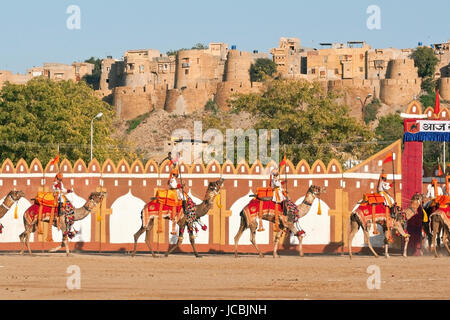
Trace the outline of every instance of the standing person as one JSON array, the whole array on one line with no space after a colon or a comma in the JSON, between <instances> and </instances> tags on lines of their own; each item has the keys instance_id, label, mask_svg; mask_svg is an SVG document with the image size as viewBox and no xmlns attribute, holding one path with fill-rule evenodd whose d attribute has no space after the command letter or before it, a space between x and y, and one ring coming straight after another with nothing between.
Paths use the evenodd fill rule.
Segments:
<instances>
[{"instance_id":1,"label":"standing person","mask_svg":"<svg viewBox=\"0 0 450 320\"><path fill-rule=\"evenodd\" d=\"M62 179L63 179L63 175L62 173L58 173L55 177L54 182L52 186L53 194L54 192L55 197L57 197L58 205L58 216L62 215L61 209L64 202L63 195L66 194L73 192L73 191L69 189L69 190L64 187Z\"/></svg>"}]
</instances>

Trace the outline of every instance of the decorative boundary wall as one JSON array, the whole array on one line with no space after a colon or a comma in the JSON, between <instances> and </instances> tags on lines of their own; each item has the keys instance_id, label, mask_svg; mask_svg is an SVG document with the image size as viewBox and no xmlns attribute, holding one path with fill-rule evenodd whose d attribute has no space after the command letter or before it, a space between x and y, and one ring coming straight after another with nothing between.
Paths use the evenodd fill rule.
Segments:
<instances>
[{"instance_id":1,"label":"decorative boundary wall","mask_svg":"<svg viewBox=\"0 0 450 320\"><path fill-rule=\"evenodd\" d=\"M63 173L65 186L75 190L75 206L81 206L91 192L101 190L107 191L109 195L95 213L74 225L76 229L82 228L83 235L71 241L71 249L94 251L128 251L132 250L133 234L140 228L140 211L145 203L154 195L156 189L166 187L169 174L168 160L159 166L153 159L144 164L138 160L130 164L123 159L117 163L107 159L102 165L95 159L89 163L79 160L73 164L67 160L60 162L60 169ZM388 175L388 181L393 179L391 162L383 165L383 161L391 151L395 156L396 200L401 204L401 139L351 169L344 172L338 160L333 160L326 164L317 159L311 167L304 159L297 164L287 161L286 171L280 171L283 178L287 175L287 189L293 201L300 202L311 184L325 186L328 191L320 197L322 214L318 215L318 198L313 202L312 210L299 222L307 234L303 242L305 252L347 252L347 237L350 213L364 193L375 191L382 168ZM234 248L234 235L239 227L239 213L243 206L250 201L248 194L255 192L257 187L267 186L270 169L277 164L272 162L265 167L258 161L251 165L244 162L234 166L231 162L202 164L181 164L180 172L187 188L196 199L203 199L208 183L221 177L225 179L221 194L221 206L214 202L214 207L202 220L208 227L208 231L199 231L197 240L199 252L232 252ZM0 250L20 250L19 235L23 230L22 216L38 190L49 190L58 168L51 164L44 165L36 158L28 165L23 159L14 164L7 158L0 167L0 200L12 189L22 190L27 196L19 202L18 209L19 219L14 219L14 206L0 221L6 227L0 237ZM153 233L153 249L164 252L175 240L169 237L169 221L165 221L163 234ZM257 235L257 241L263 251L268 252L272 251L273 237L272 227L267 222L266 231ZM32 250L45 250L54 247L56 243L46 243L43 236L35 234L31 244ZM239 252L255 252L249 241L249 230L241 236ZM284 239L280 250L296 251L296 238ZM353 246L364 248L363 235L360 230L353 242ZM382 247L382 236L371 237L372 244ZM138 251L148 251L142 235L138 245ZM181 247L181 251L190 252L191 247L186 238ZM54 241L62 238L53 227ZM394 246L400 247L398 240Z\"/></svg>"}]
</instances>

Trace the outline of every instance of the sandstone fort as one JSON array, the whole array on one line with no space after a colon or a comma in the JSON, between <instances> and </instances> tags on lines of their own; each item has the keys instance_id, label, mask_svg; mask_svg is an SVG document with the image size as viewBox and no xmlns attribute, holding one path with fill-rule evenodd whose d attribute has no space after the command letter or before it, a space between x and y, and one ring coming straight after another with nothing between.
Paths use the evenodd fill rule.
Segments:
<instances>
[{"instance_id":1,"label":"sandstone fort","mask_svg":"<svg viewBox=\"0 0 450 320\"><path fill-rule=\"evenodd\" d=\"M259 92L262 88L262 83L251 81L249 71L251 65L259 58L270 58L276 63L279 76L288 79L303 79L319 82L325 90L340 91L343 102L356 110L360 103L356 97L365 97L370 94L385 104L394 107L403 107L419 96L421 89L421 81L411 56L413 49L402 49L392 48L376 49L362 41L350 41L346 43L320 43L320 49L302 47L299 38L281 38L277 47L271 49L270 53L250 52L241 51L234 45L230 47L225 43L212 43L205 49L180 50L177 55L169 55L161 53L156 49L128 50L120 60L109 57L102 60L100 84L96 94L102 99L114 106L120 119L129 120L153 110L162 109L170 113L187 114L197 110L202 110L207 102L213 100L222 110L227 110L227 101L233 93L246 93ZM74 62L71 66L58 63L46 63L41 67L34 67L28 70L26 74L16 74L0 70L0 87L7 81L14 83L25 83L34 77L43 76L52 79L80 81L83 76L92 74L94 66L89 63ZM440 94L443 99L450 100L450 41L431 45L439 61L434 77L439 83Z\"/></svg>"}]
</instances>

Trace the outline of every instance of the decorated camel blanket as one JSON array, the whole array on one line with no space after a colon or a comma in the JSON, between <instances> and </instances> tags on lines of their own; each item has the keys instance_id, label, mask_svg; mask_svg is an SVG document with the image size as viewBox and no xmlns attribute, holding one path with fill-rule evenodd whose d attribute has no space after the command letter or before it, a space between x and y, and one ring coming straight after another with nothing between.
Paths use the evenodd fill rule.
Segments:
<instances>
[{"instance_id":1,"label":"decorated camel blanket","mask_svg":"<svg viewBox=\"0 0 450 320\"><path fill-rule=\"evenodd\" d=\"M150 202L144 207L143 214L143 224L146 225L148 224L150 217L155 218L159 217L164 218L168 217L172 220L174 220L176 216L178 219L181 215L183 210L181 204L177 206L171 206L164 204L159 203L159 201L155 199Z\"/></svg>"},{"instance_id":2,"label":"decorated camel blanket","mask_svg":"<svg viewBox=\"0 0 450 320\"><path fill-rule=\"evenodd\" d=\"M375 216L375 221L380 222L385 221L387 215L389 220L390 216L390 211L389 207L388 207L383 204L377 203L379 204L369 204L368 202L365 202L361 203L356 211L356 213L365 226L366 225L368 221L372 221L373 217L373 212Z\"/></svg>"},{"instance_id":3,"label":"decorated camel blanket","mask_svg":"<svg viewBox=\"0 0 450 320\"><path fill-rule=\"evenodd\" d=\"M286 200L283 204L277 204L272 201L263 201L256 198L251 200L249 204L245 207L243 211L247 221L250 221L256 217L268 216L272 216L274 217L277 212L281 216L285 215L292 219L295 223L298 219L299 215L299 211L297 207L290 199ZM282 207L286 206L286 214Z\"/></svg>"}]
</instances>

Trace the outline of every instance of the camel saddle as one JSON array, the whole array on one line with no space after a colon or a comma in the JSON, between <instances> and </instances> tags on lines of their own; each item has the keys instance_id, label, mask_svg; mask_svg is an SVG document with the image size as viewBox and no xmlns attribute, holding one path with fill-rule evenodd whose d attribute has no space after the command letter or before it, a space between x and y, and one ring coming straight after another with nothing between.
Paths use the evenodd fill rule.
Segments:
<instances>
[{"instance_id":1,"label":"camel saddle","mask_svg":"<svg viewBox=\"0 0 450 320\"><path fill-rule=\"evenodd\" d=\"M39 205L46 206L44 207L57 208L58 206L58 200L54 193L52 192L38 192L37 196L35 198L35 202ZM63 206L68 202L67 198L63 195L62 197L63 201Z\"/></svg>"},{"instance_id":2,"label":"camel saddle","mask_svg":"<svg viewBox=\"0 0 450 320\"><path fill-rule=\"evenodd\" d=\"M177 190L169 189L160 189L156 191L156 196L157 202L165 206L172 207L177 207L181 205L182 201L178 199Z\"/></svg>"},{"instance_id":3,"label":"camel saddle","mask_svg":"<svg viewBox=\"0 0 450 320\"><path fill-rule=\"evenodd\" d=\"M365 193L363 197L363 202L367 202L369 205L376 204L383 204L384 206L385 200L385 199L381 194L377 193Z\"/></svg>"},{"instance_id":4,"label":"camel saddle","mask_svg":"<svg viewBox=\"0 0 450 320\"><path fill-rule=\"evenodd\" d=\"M437 196L434 201L437 204L439 204L439 208L442 209L446 209L450 204L450 196L444 195L440 195L442 196Z\"/></svg>"}]
</instances>

